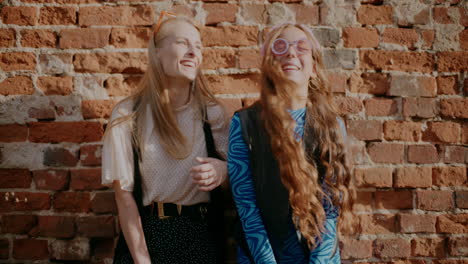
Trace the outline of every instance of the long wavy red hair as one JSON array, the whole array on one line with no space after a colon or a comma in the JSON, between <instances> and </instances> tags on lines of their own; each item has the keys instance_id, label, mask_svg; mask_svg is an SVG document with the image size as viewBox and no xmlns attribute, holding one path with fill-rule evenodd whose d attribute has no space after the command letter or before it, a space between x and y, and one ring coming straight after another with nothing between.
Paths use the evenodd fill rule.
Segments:
<instances>
[{"instance_id":1,"label":"long wavy red hair","mask_svg":"<svg viewBox=\"0 0 468 264\"><path fill-rule=\"evenodd\" d=\"M263 83L260 100L262 107L262 117L267 132L271 137L271 148L279 166L281 179L289 193L289 198L295 224L307 241L311 248L316 247L316 237L321 238L324 228L326 217L325 211L322 203L323 199L328 199L339 209L338 230L351 232L353 228L352 221L352 206L355 196L355 190L348 161L343 134L338 123L338 115L332 101L332 94L323 75L323 65L320 47L312 32L305 25L287 23L273 28L269 33L263 45L262 77ZM286 78L270 49L272 43L287 27L296 27L303 31L313 46L311 54L316 68L316 75L309 79L306 108L306 127L310 128L305 131L304 137L314 137L314 143L312 149L319 149L319 160L327 170L324 176L324 186L328 191L324 191L320 182L316 163L310 153L306 153L302 145L304 141L296 141L293 131L296 124L287 110L291 102L291 90L286 88L295 85Z\"/></svg>"}]
</instances>

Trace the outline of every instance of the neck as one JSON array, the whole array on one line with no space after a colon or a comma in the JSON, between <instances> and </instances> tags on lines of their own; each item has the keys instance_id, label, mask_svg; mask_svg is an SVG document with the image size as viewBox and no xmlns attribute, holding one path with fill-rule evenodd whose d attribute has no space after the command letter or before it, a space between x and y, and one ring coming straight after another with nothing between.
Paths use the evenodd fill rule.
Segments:
<instances>
[{"instance_id":1,"label":"neck","mask_svg":"<svg viewBox=\"0 0 468 264\"><path fill-rule=\"evenodd\" d=\"M177 108L186 104L187 104L190 99L190 91L191 85L190 81L179 79L181 78L175 78L168 80L166 86L169 92L169 96L172 108Z\"/></svg>"},{"instance_id":2,"label":"neck","mask_svg":"<svg viewBox=\"0 0 468 264\"><path fill-rule=\"evenodd\" d=\"M293 87L291 97L290 106L289 104L289 109L294 110L300 109L305 107L307 103L308 87L307 83L306 85L302 85Z\"/></svg>"}]
</instances>

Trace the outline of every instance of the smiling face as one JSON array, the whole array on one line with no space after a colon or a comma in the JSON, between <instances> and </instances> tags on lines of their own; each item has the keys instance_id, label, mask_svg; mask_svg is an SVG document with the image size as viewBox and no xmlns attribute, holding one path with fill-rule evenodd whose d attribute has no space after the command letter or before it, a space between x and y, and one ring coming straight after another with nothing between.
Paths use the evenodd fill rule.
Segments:
<instances>
[{"instance_id":1,"label":"smiling face","mask_svg":"<svg viewBox=\"0 0 468 264\"><path fill-rule=\"evenodd\" d=\"M276 43L279 50L285 49L285 42L289 42L289 46L283 54L276 53L272 51L272 56L274 56L274 60L279 63L282 71L289 80L292 81L299 86L307 85L309 80L315 73L310 41L308 39L306 34L300 28L290 26L284 29L276 39L277 43L273 42L273 49ZM278 39L282 39L282 42L278 43Z\"/></svg>"},{"instance_id":2,"label":"smiling face","mask_svg":"<svg viewBox=\"0 0 468 264\"><path fill-rule=\"evenodd\" d=\"M161 63L164 73L170 78L182 78L192 82L196 78L198 69L202 62L202 54L201 50L202 46L198 30L192 25L184 21L173 21L165 24L161 27L161 32L157 33L165 36L163 40L159 42L157 56Z\"/></svg>"}]
</instances>

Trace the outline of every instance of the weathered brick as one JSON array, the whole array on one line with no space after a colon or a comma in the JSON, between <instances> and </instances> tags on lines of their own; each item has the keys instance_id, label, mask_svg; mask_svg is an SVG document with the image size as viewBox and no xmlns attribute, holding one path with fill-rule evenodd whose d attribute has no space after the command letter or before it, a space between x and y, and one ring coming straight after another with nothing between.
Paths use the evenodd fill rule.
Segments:
<instances>
[{"instance_id":1,"label":"weathered brick","mask_svg":"<svg viewBox=\"0 0 468 264\"><path fill-rule=\"evenodd\" d=\"M56 240L51 243L50 247L51 251L51 255L53 259L67 261L85 261L90 259L91 253L89 242L87 239L77 238L72 240Z\"/></svg>"},{"instance_id":2,"label":"weathered brick","mask_svg":"<svg viewBox=\"0 0 468 264\"><path fill-rule=\"evenodd\" d=\"M348 77L343 73L331 72L327 72L325 77L332 92L335 93L345 93L347 89L347 81Z\"/></svg>"},{"instance_id":3,"label":"weathered brick","mask_svg":"<svg viewBox=\"0 0 468 264\"><path fill-rule=\"evenodd\" d=\"M10 243L8 239L0 239L0 259L8 259L9 257L10 247Z\"/></svg>"},{"instance_id":4,"label":"weathered brick","mask_svg":"<svg viewBox=\"0 0 468 264\"><path fill-rule=\"evenodd\" d=\"M467 68L468 70L468 60L465 59L468 57L468 51L443 51L445 52L441 52L437 53L437 70L440 72L457 72L466 71Z\"/></svg>"},{"instance_id":5,"label":"weathered brick","mask_svg":"<svg viewBox=\"0 0 468 264\"><path fill-rule=\"evenodd\" d=\"M444 162L447 163L466 163L468 156L468 147L462 146L447 146L445 147L445 151Z\"/></svg>"},{"instance_id":6,"label":"weathered brick","mask_svg":"<svg viewBox=\"0 0 468 264\"><path fill-rule=\"evenodd\" d=\"M452 143L456 143L460 141L461 129L460 124L453 122L428 122L428 128L424 131L423 136L423 140L427 141L436 142Z\"/></svg>"},{"instance_id":7,"label":"weathered brick","mask_svg":"<svg viewBox=\"0 0 468 264\"><path fill-rule=\"evenodd\" d=\"M29 170L27 169L0 169L0 188L30 188L32 180L31 174Z\"/></svg>"},{"instance_id":8,"label":"weathered brick","mask_svg":"<svg viewBox=\"0 0 468 264\"><path fill-rule=\"evenodd\" d=\"M95 122L78 121L76 122L34 122L29 124L30 133L29 134L29 139L31 142L44 143L73 142L77 143L88 142L93 142L101 140L104 131L101 123Z\"/></svg>"},{"instance_id":9,"label":"weathered brick","mask_svg":"<svg viewBox=\"0 0 468 264\"><path fill-rule=\"evenodd\" d=\"M44 193L16 192L11 192L7 193L4 192L0 193L0 197L4 197L6 199L0 199L0 212L23 211L31 211L48 210L51 205L50 196L48 193Z\"/></svg>"},{"instance_id":10,"label":"weathered brick","mask_svg":"<svg viewBox=\"0 0 468 264\"><path fill-rule=\"evenodd\" d=\"M417 190L416 192L417 202L417 206L419 209L431 211L443 211L452 209L454 206L453 195L453 191L425 190Z\"/></svg>"},{"instance_id":11,"label":"weathered brick","mask_svg":"<svg viewBox=\"0 0 468 264\"><path fill-rule=\"evenodd\" d=\"M73 81L73 77L69 76L60 77L52 76L42 76L44 77L39 77L37 83L39 88L43 91L45 95L68 95L72 93L74 89Z\"/></svg>"},{"instance_id":12,"label":"weathered brick","mask_svg":"<svg viewBox=\"0 0 468 264\"><path fill-rule=\"evenodd\" d=\"M435 31L433 30L423 30L421 33L421 37L423 41L422 47L425 48L432 48L433 42L434 44L435 35Z\"/></svg>"},{"instance_id":13,"label":"weathered brick","mask_svg":"<svg viewBox=\"0 0 468 264\"><path fill-rule=\"evenodd\" d=\"M402 108L403 116L407 117L411 117L428 118L435 117L438 113L436 100L432 98L402 98L402 104L403 104Z\"/></svg>"},{"instance_id":14,"label":"weathered brick","mask_svg":"<svg viewBox=\"0 0 468 264\"><path fill-rule=\"evenodd\" d=\"M222 26L220 27L206 27L202 28L201 34L201 38L203 41L203 45L208 47L215 46L232 46L236 47L243 46L250 46L258 44L258 31L257 27L251 26Z\"/></svg>"},{"instance_id":15,"label":"weathered brick","mask_svg":"<svg viewBox=\"0 0 468 264\"><path fill-rule=\"evenodd\" d=\"M30 232L30 235L35 236L47 237L64 238L72 238L75 234L75 217L71 216L38 216L38 224L36 228Z\"/></svg>"},{"instance_id":16,"label":"weathered brick","mask_svg":"<svg viewBox=\"0 0 468 264\"><path fill-rule=\"evenodd\" d=\"M402 163L404 159L404 145L402 144L385 143L377 142L373 142L367 147L369 156L370 156L371 160L377 163Z\"/></svg>"},{"instance_id":17,"label":"weathered brick","mask_svg":"<svg viewBox=\"0 0 468 264\"><path fill-rule=\"evenodd\" d=\"M36 57L33 53L27 52L12 52L8 53L0 53L0 69L4 71L9 71L28 70L32 71L35 70L36 64Z\"/></svg>"},{"instance_id":18,"label":"weathered brick","mask_svg":"<svg viewBox=\"0 0 468 264\"><path fill-rule=\"evenodd\" d=\"M88 237L113 237L115 234L115 220L114 216L96 216L94 217L78 217L76 221L78 234Z\"/></svg>"},{"instance_id":19,"label":"weathered brick","mask_svg":"<svg viewBox=\"0 0 468 264\"><path fill-rule=\"evenodd\" d=\"M257 93L260 89L260 75L253 73L251 74L244 74L222 75L207 75L206 78L208 82L208 86L211 91L216 94L221 94L244 93Z\"/></svg>"},{"instance_id":20,"label":"weathered brick","mask_svg":"<svg viewBox=\"0 0 468 264\"><path fill-rule=\"evenodd\" d=\"M247 2L240 2L241 6L241 15L244 21L246 22L250 22L258 24L266 24L268 19L267 11L266 10L266 6L264 3L260 3L254 2L253 3Z\"/></svg>"},{"instance_id":21,"label":"weathered brick","mask_svg":"<svg viewBox=\"0 0 468 264\"><path fill-rule=\"evenodd\" d=\"M111 113L112 109L116 103L116 101L112 100L83 100L82 103L81 107L82 107L83 118L86 119L105 118L109 118L109 117Z\"/></svg>"},{"instance_id":22,"label":"weathered brick","mask_svg":"<svg viewBox=\"0 0 468 264\"><path fill-rule=\"evenodd\" d=\"M398 111L397 103L396 100L392 99L382 98L372 98L364 100L364 103L366 111L366 115L371 116L390 116L396 114Z\"/></svg>"},{"instance_id":23,"label":"weathered brick","mask_svg":"<svg viewBox=\"0 0 468 264\"><path fill-rule=\"evenodd\" d=\"M379 258L396 258L400 257L403 258L411 256L411 249L410 242L404 239L396 238L394 239L378 239L374 241L374 255Z\"/></svg>"},{"instance_id":24,"label":"weathered brick","mask_svg":"<svg viewBox=\"0 0 468 264\"><path fill-rule=\"evenodd\" d=\"M468 209L468 191L456 191L456 207L459 208Z\"/></svg>"},{"instance_id":25,"label":"weathered brick","mask_svg":"<svg viewBox=\"0 0 468 264\"><path fill-rule=\"evenodd\" d=\"M77 10L75 7L67 6L45 6L40 9L39 23L43 25L72 25L76 23L76 18Z\"/></svg>"},{"instance_id":26,"label":"weathered brick","mask_svg":"<svg viewBox=\"0 0 468 264\"><path fill-rule=\"evenodd\" d=\"M62 53L55 54L39 54L39 69L42 74L51 74L49 75L62 74L72 72L72 54Z\"/></svg>"},{"instance_id":27,"label":"weathered brick","mask_svg":"<svg viewBox=\"0 0 468 264\"><path fill-rule=\"evenodd\" d=\"M468 29L467 29L463 30L463 31L459 33L460 45L461 49L463 49L468 50Z\"/></svg>"},{"instance_id":28,"label":"weathered brick","mask_svg":"<svg viewBox=\"0 0 468 264\"><path fill-rule=\"evenodd\" d=\"M413 256L439 257L440 258L445 256L445 239L443 238L416 238L411 241L412 255Z\"/></svg>"},{"instance_id":29,"label":"weathered brick","mask_svg":"<svg viewBox=\"0 0 468 264\"><path fill-rule=\"evenodd\" d=\"M111 32L110 39L110 44L117 48L146 48L150 39L152 32L150 28L142 27L118 28L113 28Z\"/></svg>"},{"instance_id":30,"label":"weathered brick","mask_svg":"<svg viewBox=\"0 0 468 264\"><path fill-rule=\"evenodd\" d=\"M315 5L305 5L301 3L296 3L298 4L290 4L286 5L295 13L296 22L298 23L312 25L318 25L319 23L319 6Z\"/></svg>"},{"instance_id":31,"label":"weathered brick","mask_svg":"<svg viewBox=\"0 0 468 264\"><path fill-rule=\"evenodd\" d=\"M360 215L360 228L359 232L363 234L390 234L396 232L396 219L395 215L391 214L367 214L363 215Z\"/></svg>"},{"instance_id":32,"label":"weathered brick","mask_svg":"<svg viewBox=\"0 0 468 264\"><path fill-rule=\"evenodd\" d=\"M391 51L369 50L361 50L360 55L361 69L370 70L381 70L396 71L429 73L433 71L435 67L435 59L432 54L420 52L400 51Z\"/></svg>"},{"instance_id":33,"label":"weathered brick","mask_svg":"<svg viewBox=\"0 0 468 264\"><path fill-rule=\"evenodd\" d=\"M29 6L5 6L1 9L0 13L3 24L14 24L24 26L33 26L37 24L38 17L37 16L37 8Z\"/></svg>"},{"instance_id":34,"label":"weathered brick","mask_svg":"<svg viewBox=\"0 0 468 264\"><path fill-rule=\"evenodd\" d=\"M132 94L137 88L138 85L142 78L138 76L134 76L124 77L120 75L116 75L118 76L112 76L107 79L104 83L104 87L107 91L109 96L128 96Z\"/></svg>"},{"instance_id":35,"label":"weathered brick","mask_svg":"<svg viewBox=\"0 0 468 264\"><path fill-rule=\"evenodd\" d=\"M442 233L449 233L458 234L467 233L468 231L468 214L448 214L444 215L441 215L437 216L437 232Z\"/></svg>"},{"instance_id":36,"label":"weathered brick","mask_svg":"<svg viewBox=\"0 0 468 264\"><path fill-rule=\"evenodd\" d=\"M54 194L54 210L61 212L72 212L77 213L81 212L85 213L90 211L91 202L90 201L90 193L86 192L59 192Z\"/></svg>"},{"instance_id":37,"label":"weathered brick","mask_svg":"<svg viewBox=\"0 0 468 264\"><path fill-rule=\"evenodd\" d=\"M380 95L385 94L390 88L390 81L387 74L375 73L364 73L360 74L352 74L350 80L350 91L357 93L366 93Z\"/></svg>"},{"instance_id":38,"label":"weathered brick","mask_svg":"<svg viewBox=\"0 0 468 264\"><path fill-rule=\"evenodd\" d=\"M203 64L201 68L206 69L233 68L236 67L236 55L234 50L232 49L207 49L203 50Z\"/></svg>"},{"instance_id":39,"label":"weathered brick","mask_svg":"<svg viewBox=\"0 0 468 264\"><path fill-rule=\"evenodd\" d=\"M47 166L58 167L66 166L67 167L71 167L75 166L78 162L78 152L64 148L58 147L47 147L49 148L45 149L44 154L43 164Z\"/></svg>"},{"instance_id":40,"label":"weathered brick","mask_svg":"<svg viewBox=\"0 0 468 264\"><path fill-rule=\"evenodd\" d=\"M454 14L452 13L459 11L454 7L449 7L451 8L443 7L434 7L433 10L433 17L436 22L442 24L450 24L455 23L455 19L449 13Z\"/></svg>"},{"instance_id":41,"label":"weathered brick","mask_svg":"<svg viewBox=\"0 0 468 264\"><path fill-rule=\"evenodd\" d=\"M388 5L375 6L373 5L361 5L358 11L357 15L357 19L359 23L367 25L386 24L393 24L393 10L392 6Z\"/></svg>"},{"instance_id":42,"label":"weathered brick","mask_svg":"<svg viewBox=\"0 0 468 264\"><path fill-rule=\"evenodd\" d=\"M432 171L430 167L403 167L396 170L394 181L394 187L401 188L426 188L432 186Z\"/></svg>"},{"instance_id":43,"label":"weathered brick","mask_svg":"<svg viewBox=\"0 0 468 264\"><path fill-rule=\"evenodd\" d=\"M27 234L37 223L37 216L33 215L4 215L2 216L1 227L2 233L23 234Z\"/></svg>"},{"instance_id":44,"label":"weathered brick","mask_svg":"<svg viewBox=\"0 0 468 264\"><path fill-rule=\"evenodd\" d=\"M417 43L419 39L419 35L417 33L414 29L400 28L387 28L383 31L382 36L382 40L384 43L388 43L397 44L403 46L405 46L411 49L415 48L415 44Z\"/></svg>"},{"instance_id":45,"label":"weathered brick","mask_svg":"<svg viewBox=\"0 0 468 264\"><path fill-rule=\"evenodd\" d=\"M155 20L153 7L149 5L134 5L130 6L126 5L124 6L89 6L80 8L79 19L79 25L83 27L99 25L116 25L135 26L152 25Z\"/></svg>"},{"instance_id":46,"label":"weathered brick","mask_svg":"<svg viewBox=\"0 0 468 264\"><path fill-rule=\"evenodd\" d=\"M353 206L353 211L356 212L371 212L373 208L373 192L362 191L358 191L357 193L355 202Z\"/></svg>"},{"instance_id":47,"label":"weathered brick","mask_svg":"<svg viewBox=\"0 0 468 264\"><path fill-rule=\"evenodd\" d=\"M436 228L437 216L433 215L425 214L417 214L401 213L399 216L399 222L398 220L400 232L405 233L436 233Z\"/></svg>"},{"instance_id":48,"label":"weathered brick","mask_svg":"<svg viewBox=\"0 0 468 264\"><path fill-rule=\"evenodd\" d=\"M238 11L239 7L237 4L221 3L207 3L202 6L207 13L206 21L204 22L208 25L211 25L216 24L222 22L227 22L234 23L236 20L236 14Z\"/></svg>"},{"instance_id":49,"label":"weathered brick","mask_svg":"<svg viewBox=\"0 0 468 264\"><path fill-rule=\"evenodd\" d=\"M355 50L349 49L328 49L322 51L323 63L326 69L344 69L348 70L355 69L357 61L357 54Z\"/></svg>"},{"instance_id":50,"label":"weathered brick","mask_svg":"<svg viewBox=\"0 0 468 264\"><path fill-rule=\"evenodd\" d=\"M341 258L344 259L366 259L372 257L372 240L366 240L347 238L343 238L342 242L343 247L341 249Z\"/></svg>"},{"instance_id":51,"label":"weathered brick","mask_svg":"<svg viewBox=\"0 0 468 264\"><path fill-rule=\"evenodd\" d=\"M441 76L437 77L437 82L438 94L457 94L458 92L457 78L458 79L456 75L452 76Z\"/></svg>"},{"instance_id":52,"label":"weathered brick","mask_svg":"<svg viewBox=\"0 0 468 264\"><path fill-rule=\"evenodd\" d=\"M76 29L65 29L60 31L60 38L59 47L63 49L80 49L103 48L109 44L109 38L111 30L107 28L80 28Z\"/></svg>"},{"instance_id":53,"label":"weathered brick","mask_svg":"<svg viewBox=\"0 0 468 264\"><path fill-rule=\"evenodd\" d=\"M15 239L13 242L13 258L20 260L44 260L49 258L48 241L44 239Z\"/></svg>"},{"instance_id":54,"label":"weathered brick","mask_svg":"<svg viewBox=\"0 0 468 264\"><path fill-rule=\"evenodd\" d=\"M349 97L338 96L334 98L334 102L338 111L339 115L354 114L361 112L363 107L362 104L361 100L359 98Z\"/></svg>"},{"instance_id":55,"label":"weathered brick","mask_svg":"<svg viewBox=\"0 0 468 264\"><path fill-rule=\"evenodd\" d=\"M413 196L411 191L401 190L403 191L375 191L375 197L376 207L379 209L413 209Z\"/></svg>"},{"instance_id":56,"label":"weathered brick","mask_svg":"<svg viewBox=\"0 0 468 264\"><path fill-rule=\"evenodd\" d=\"M357 186L362 187L375 187L379 188L386 187L392 187L392 168L372 168L364 169L356 168L355 171L356 180Z\"/></svg>"},{"instance_id":57,"label":"weathered brick","mask_svg":"<svg viewBox=\"0 0 468 264\"><path fill-rule=\"evenodd\" d=\"M440 159L438 152L434 145L412 145L408 146L408 152L407 156L408 162L413 163L423 164L430 163L437 163Z\"/></svg>"},{"instance_id":58,"label":"weathered brick","mask_svg":"<svg viewBox=\"0 0 468 264\"><path fill-rule=\"evenodd\" d=\"M454 256L468 256L468 237L450 237L448 243L448 250L449 255Z\"/></svg>"},{"instance_id":59,"label":"weathered brick","mask_svg":"<svg viewBox=\"0 0 468 264\"><path fill-rule=\"evenodd\" d=\"M91 247L91 251L94 257L101 259L106 258L113 258L114 254L114 239L112 238L92 238L90 242Z\"/></svg>"},{"instance_id":60,"label":"weathered brick","mask_svg":"<svg viewBox=\"0 0 468 264\"><path fill-rule=\"evenodd\" d=\"M386 140L411 141L416 142L420 140L421 134L422 124L420 123L405 121L390 120L385 122L383 126L384 136Z\"/></svg>"},{"instance_id":61,"label":"weathered brick","mask_svg":"<svg viewBox=\"0 0 468 264\"><path fill-rule=\"evenodd\" d=\"M468 98L452 98L450 99L442 99L440 102L440 107L441 115L445 117L456 118L468 118Z\"/></svg>"},{"instance_id":62,"label":"weathered brick","mask_svg":"<svg viewBox=\"0 0 468 264\"><path fill-rule=\"evenodd\" d=\"M19 142L26 141L28 136L28 130L27 126L18 124L6 124L4 125L0 125L0 142Z\"/></svg>"},{"instance_id":63,"label":"weathered brick","mask_svg":"<svg viewBox=\"0 0 468 264\"><path fill-rule=\"evenodd\" d=\"M382 127L382 123L377 120L349 120L347 123L347 130L348 134L360 140L381 140L383 132Z\"/></svg>"},{"instance_id":64,"label":"weathered brick","mask_svg":"<svg viewBox=\"0 0 468 264\"><path fill-rule=\"evenodd\" d=\"M91 169L79 169L71 170L71 177L70 188L74 190L95 190L107 188L101 185L101 168L93 168Z\"/></svg>"},{"instance_id":65,"label":"weathered brick","mask_svg":"<svg viewBox=\"0 0 468 264\"><path fill-rule=\"evenodd\" d=\"M30 95L34 93L35 92L31 78L26 76L13 76L15 77L11 77L7 78L1 82L0 83L0 94L8 96L9 95Z\"/></svg>"},{"instance_id":66,"label":"weathered brick","mask_svg":"<svg viewBox=\"0 0 468 264\"><path fill-rule=\"evenodd\" d=\"M440 186L467 186L468 182L467 171L465 167L456 167L452 166L450 167L439 167L433 168L432 173L433 185Z\"/></svg>"},{"instance_id":67,"label":"weathered brick","mask_svg":"<svg viewBox=\"0 0 468 264\"><path fill-rule=\"evenodd\" d=\"M105 73L120 73L137 74L142 73L146 70L147 64L147 57L145 53L139 52L116 52L112 53L102 53L80 54L75 54L73 64L76 72Z\"/></svg>"},{"instance_id":68,"label":"weathered brick","mask_svg":"<svg viewBox=\"0 0 468 264\"><path fill-rule=\"evenodd\" d=\"M262 58L259 51L258 50L248 49L242 49L237 52L236 58L237 57L238 58L238 62L239 68L243 69L256 68L260 68L261 64Z\"/></svg>"},{"instance_id":69,"label":"weathered brick","mask_svg":"<svg viewBox=\"0 0 468 264\"><path fill-rule=\"evenodd\" d=\"M80 151L80 160L82 165L87 166L97 166L101 165L102 145L84 145L86 146L81 146Z\"/></svg>"},{"instance_id":70,"label":"weathered brick","mask_svg":"<svg viewBox=\"0 0 468 264\"><path fill-rule=\"evenodd\" d=\"M61 190L65 190L68 188L69 180L69 172L66 170L62 170L46 169L44 170L39 170L33 171L33 178L37 189L42 190L52 190L56 191Z\"/></svg>"},{"instance_id":71,"label":"weathered brick","mask_svg":"<svg viewBox=\"0 0 468 264\"><path fill-rule=\"evenodd\" d=\"M14 47L16 42L16 34L14 29L0 29L0 47Z\"/></svg>"},{"instance_id":72,"label":"weathered brick","mask_svg":"<svg viewBox=\"0 0 468 264\"><path fill-rule=\"evenodd\" d=\"M111 213L116 214L117 212L117 206L115 200L115 196L113 192L97 192L91 202L91 208L94 213Z\"/></svg>"},{"instance_id":73,"label":"weathered brick","mask_svg":"<svg viewBox=\"0 0 468 264\"><path fill-rule=\"evenodd\" d=\"M373 48L379 46L379 35L377 29L373 28L343 28L343 34L344 46L348 48Z\"/></svg>"},{"instance_id":74,"label":"weathered brick","mask_svg":"<svg viewBox=\"0 0 468 264\"><path fill-rule=\"evenodd\" d=\"M397 96L412 97L412 96L419 97L435 97L437 94L437 88L436 81L434 77L419 76L399 75L393 75L391 79L391 84L390 88L386 94L393 96Z\"/></svg>"},{"instance_id":75,"label":"weathered brick","mask_svg":"<svg viewBox=\"0 0 468 264\"><path fill-rule=\"evenodd\" d=\"M22 30L21 33L22 36L21 41L21 47L43 48L54 48L56 47L57 39L56 33L50 30Z\"/></svg>"}]
</instances>

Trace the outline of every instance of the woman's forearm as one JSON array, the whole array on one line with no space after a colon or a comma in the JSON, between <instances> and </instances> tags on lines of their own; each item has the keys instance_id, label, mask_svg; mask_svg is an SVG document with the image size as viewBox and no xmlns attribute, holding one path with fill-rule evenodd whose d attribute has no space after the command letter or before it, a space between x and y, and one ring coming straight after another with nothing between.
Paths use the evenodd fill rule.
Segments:
<instances>
[{"instance_id":1,"label":"woman's forearm","mask_svg":"<svg viewBox=\"0 0 468 264\"><path fill-rule=\"evenodd\" d=\"M119 214L120 225L128 247L135 263L150 264L151 262L144 235L140 215L135 201L131 192L122 190L119 183L114 183L115 196Z\"/></svg>"}]
</instances>

